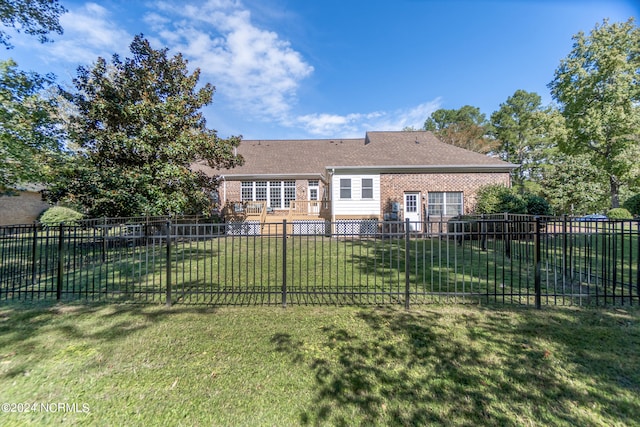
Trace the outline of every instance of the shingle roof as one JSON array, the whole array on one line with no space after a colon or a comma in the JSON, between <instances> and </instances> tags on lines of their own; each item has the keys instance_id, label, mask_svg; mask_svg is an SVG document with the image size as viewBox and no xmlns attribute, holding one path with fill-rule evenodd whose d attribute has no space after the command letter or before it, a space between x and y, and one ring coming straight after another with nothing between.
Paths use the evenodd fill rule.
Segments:
<instances>
[{"instance_id":1,"label":"shingle roof","mask_svg":"<svg viewBox=\"0 0 640 427\"><path fill-rule=\"evenodd\" d=\"M318 175L323 173L327 167L340 168L380 168L384 169L401 168L454 168L467 167L492 168L509 170L516 166L498 159L470 151L439 141L430 131L409 131L388 132L368 132L364 139L269 140L243 140L237 150L245 159L245 165L233 169L216 171L202 165L197 168L207 173L224 175L230 177L234 175Z\"/></svg>"}]
</instances>

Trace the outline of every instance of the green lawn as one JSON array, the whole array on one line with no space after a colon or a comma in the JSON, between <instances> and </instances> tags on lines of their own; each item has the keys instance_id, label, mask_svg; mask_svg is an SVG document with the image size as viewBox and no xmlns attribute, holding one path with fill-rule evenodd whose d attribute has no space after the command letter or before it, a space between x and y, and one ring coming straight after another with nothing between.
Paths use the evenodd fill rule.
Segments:
<instances>
[{"instance_id":1,"label":"green lawn","mask_svg":"<svg viewBox=\"0 0 640 427\"><path fill-rule=\"evenodd\" d=\"M491 307L472 305L428 305L407 311L396 307L236 307L221 308L190 306L128 305L29 305L6 304L0 308L0 401L17 410L20 404L38 404L28 413L0 412L1 426L48 425L182 425L186 426L407 425L506 425L627 426L640 425L640 311L637 307L599 308L546 307L540 311L519 307Z\"/></svg>"}]
</instances>

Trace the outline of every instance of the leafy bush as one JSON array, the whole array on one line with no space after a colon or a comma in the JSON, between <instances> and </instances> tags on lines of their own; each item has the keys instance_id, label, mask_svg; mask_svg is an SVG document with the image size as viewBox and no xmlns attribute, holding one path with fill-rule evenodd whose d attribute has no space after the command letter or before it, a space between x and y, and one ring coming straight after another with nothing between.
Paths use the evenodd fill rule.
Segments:
<instances>
[{"instance_id":1,"label":"leafy bush","mask_svg":"<svg viewBox=\"0 0 640 427\"><path fill-rule=\"evenodd\" d=\"M632 215L640 215L640 194L636 194L625 201L623 205L623 208L627 209Z\"/></svg>"},{"instance_id":2,"label":"leafy bush","mask_svg":"<svg viewBox=\"0 0 640 427\"><path fill-rule=\"evenodd\" d=\"M476 209L476 213L482 214L503 213L505 212L519 214L523 214L527 213L527 203L523 197L516 193L514 189L499 185L489 185L483 187L478 191Z\"/></svg>"},{"instance_id":3,"label":"leafy bush","mask_svg":"<svg viewBox=\"0 0 640 427\"><path fill-rule=\"evenodd\" d=\"M518 194L515 189L506 187L501 185L488 185L479 189L477 196L477 200L475 212L479 214L506 213L538 215L552 215L552 210L551 206L546 199L537 195L530 193L523 195Z\"/></svg>"},{"instance_id":4,"label":"leafy bush","mask_svg":"<svg viewBox=\"0 0 640 427\"><path fill-rule=\"evenodd\" d=\"M629 219L633 219L633 216L627 209L623 208L616 208L609 210L607 213L608 218L613 219L624 220Z\"/></svg>"},{"instance_id":5,"label":"leafy bush","mask_svg":"<svg viewBox=\"0 0 640 427\"><path fill-rule=\"evenodd\" d=\"M65 207L55 206L50 208L43 212L39 219L42 224L47 227L51 227L56 226L63 222L68 225L77 224L77 221L83 218L82 214L72 209Z\"/></svg>"},{"instance_id":6,"label":"leafy bush","mask_svg":"<svg viewBox=\"0 0 640 427\"><path fill-rule=\"evenodd\" d=\"M540 215L549 216L553 214L552 208L550 204L547 200L542 197L530 193L525 195L526 207L527 213L531 215Z\"/></svg>"}]
</instances>

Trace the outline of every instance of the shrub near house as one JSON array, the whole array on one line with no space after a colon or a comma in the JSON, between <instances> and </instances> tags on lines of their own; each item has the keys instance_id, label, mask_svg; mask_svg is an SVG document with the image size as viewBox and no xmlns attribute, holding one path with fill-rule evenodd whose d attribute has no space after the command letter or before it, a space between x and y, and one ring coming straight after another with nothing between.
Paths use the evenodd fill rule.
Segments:
<instances>
[{"instance_id":1,"label":"shrub near house","mask_svg":"<svg viewBox=\"0 0 640 427\"><path fill-rule=\"evenodd\" d=\"M70 208L59 206L55 206L46 210L41 216L39 220L46 227L53 227L59 225L63 223L66 225L74 225L83 218L82 214Z\"/></svg>"}]
</instances>

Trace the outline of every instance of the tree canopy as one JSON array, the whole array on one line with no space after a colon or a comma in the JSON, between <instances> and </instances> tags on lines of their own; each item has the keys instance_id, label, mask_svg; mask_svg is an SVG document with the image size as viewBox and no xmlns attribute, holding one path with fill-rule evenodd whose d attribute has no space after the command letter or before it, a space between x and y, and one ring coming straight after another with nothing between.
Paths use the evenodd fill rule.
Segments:
<instances>
[{"instance_id":1,"label":"tree canopy","mask_svg":"<svg viewBox=\"0 0 640 427\"><path fill-rule=\"evenodd\" d=\"M79 149L74 161L59 170L58 181L46 195L52 201L64 201L80 208L89 216L116 216L209 213L211 203L210 196L217 186L217 179L194 170L193 165L200 160L212 167L232 167L242 162L242 158L234 154L241 137L219 138L215 130L208 129L200 108L211 103L215 87L208 83L197 89L200 70L190 73L187 68L187 61L179 54L169 57L166 49L154 50L143 36L135 36L130 48L133 57L122 60L115 54L110 63L100 57L92 67L80 67L74 80L75 92L64 94L78 111L71 119L68 130L70 139Z\"/></svg>"},{"instance_id":2,"label":"tree canopy","mask_svg":"<svg viewBox=\"0 0 640 427\"><path fill-rule=\"evenodd\" d=\"M431 115L425 122L424 129L435 133L440 140L446 143L477 152L483 153L487 153L493 149L495 141L488 137L488 123L484 114L480 112L479 108L466 105L458 109L440 109L435 111Z\"/></svg>"},{"instance_id":3,"label":"tree canopy","mask_svg":"<svg viewBox=\"0 0 640 427\"><path fill-rule=\"evenodd\" d=\"M536 182L541 179L543 165L549 160L550 151L555 142L554 137L558 132L558 118L553 115L558 113L549 108L542 108L541 98L538 94L522 90L518 90L504 102L500 106L499 110L491 114L491 122L493 131L499 143L498 153L503 160L520 165L514 172L512 176L514 185L523 193L527 185Z\"/></svg>"},{"instance_id":4,"label":"tree canopy","mask_svg":"<svg viewBox=\"0 0 640 427\"><path fill-rule=\"evenodd\" d=\"M4 26L12 28L19 32L22 31L27 34L37 36L40 42L44 43L50 41L48 34L54 32L58 34L62 34L63 30L59 22L59 17L67 10L55 0L0 0L0 21ZM0 43L7 48L11 48L10 37L5 31L0 30Z\"/></svg>"},{"instance_id":5,"label":"tree canopy","mask_svg":"<svg viewBox=\"0 0 640 427\"><path fill-rule=\"evenodd\" d=\"M20 71L13 60L0 62L0 193L24 184L36 184L45 182L50 161L61 153L60 130L55 121L56 102L54 98L42 96L42 92L51 86L52 76L42 76L36 73Z\"/></svg>"},{"instance_id":6,"label":"tree canopy","mask_svg":"<svg viewBox=\"0 0 640 427\"><path fill-rule=\"evenodd\" d=\"M620 187L624 185L636 185L640 176L638 168L638 159L640 155L640 32L632 18L626 22L610 24L606 19L587 36L581 32L575 35L572 51L561 63L555 72L554 79L549 85L553 97L559 104L569 132L568 136L559 146L566 154L585 154L598 170L605 174L609 184L609 193L612 208L620 207Z\"/></svg>"}]
</instances>

